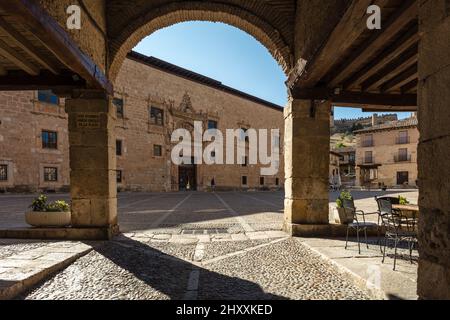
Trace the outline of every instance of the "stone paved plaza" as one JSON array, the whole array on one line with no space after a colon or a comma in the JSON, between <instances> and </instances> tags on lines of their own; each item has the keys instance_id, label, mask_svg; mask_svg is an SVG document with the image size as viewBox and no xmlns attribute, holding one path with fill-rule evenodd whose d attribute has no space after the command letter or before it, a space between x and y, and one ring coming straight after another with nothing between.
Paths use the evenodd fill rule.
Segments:
<instances>
[{"instance_id":1,"label":"stone paved plaza","mask_svg":"<svg viewBox=\"0 0 450 320\"><path fill-rule=\"evenodd\" d=\"M24 299L364 299L374 299L373 293L357 283L349 273L345 272L325 256L305 239L290 238L281 231L283 218L283 193L279 192L232 193L186 193L120 194L119 205L119 218L122 234L109 242L89 242L92 249L62 270L58 271L18 298ZM5 240L0 240L0 281L11 271L5 263L31 257L47 261L46 256L66 253L80 245L76 242L34 241ZM0 229L18 227L23 227L23 213L33 196L1 195L0 200ZM373 212L376 208L373 196L381 194L376 192L355 192L357 206ZM413 202L417 202L417 191L400 192ZM350 254L354 255L355 243L351 243ZM52 195L51 198L63 198L67 195ZM378 255L371 253L373 259L380 260ZM376 251L376 245L371 245L372 252ZM334 200L337 194L331 194L330 199ZM343 244L332 243L342 249Z\"/></svg>"}]
</instances>

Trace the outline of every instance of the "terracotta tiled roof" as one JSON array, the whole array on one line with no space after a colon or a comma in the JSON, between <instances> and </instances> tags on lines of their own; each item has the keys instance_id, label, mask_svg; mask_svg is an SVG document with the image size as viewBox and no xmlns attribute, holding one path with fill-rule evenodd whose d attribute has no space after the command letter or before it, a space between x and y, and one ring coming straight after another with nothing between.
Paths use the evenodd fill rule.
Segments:
<instances>
[{"instance_id":1,"label":"terracotta tiled roof","mask_svg":"<svg viewBox=\"0 0 450 320\"><path fill-rule=\"evenodd\" d=\"M418 120L415 116L410 118L402 120L394 121L393 121L378 125L355 131L354 133L357 134L372 132L377 131L389 130L393 130L405 128L416 127L418 126Z\"/></svg>"},{"instance_id":2,"label":"terracotta tiled roof","mask_svg":"<svg viewBox=\"0 0 450 320\"><path fill-rule=\"evenodd\" d=\"M132 51L126 56L130 59L171 74L191 80L196 82L240 97L251 101L271 108L282 112L284 108L281 106L251 95L233 88L227 86L216 80L183 68L160 59L144 55L134 51Z\"/></svg>"}]
</instances>

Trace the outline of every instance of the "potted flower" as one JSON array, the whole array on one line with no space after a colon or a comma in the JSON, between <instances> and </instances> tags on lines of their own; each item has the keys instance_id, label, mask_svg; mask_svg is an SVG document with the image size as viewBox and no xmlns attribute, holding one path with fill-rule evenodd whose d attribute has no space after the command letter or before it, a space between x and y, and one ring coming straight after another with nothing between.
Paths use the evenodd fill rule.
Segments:
<instances>
[{"instance_id":1,"label":"potted flower","mask_svg":"<svg viewBox=\"0 0 450 320\"><path fill-rule=\"evenodd\" d=\"M64 201L57 201L49 203L47 202L47 198L45 195L41 195L34 200L30 207L31 211L26 213L25 217L28 224L35 227L65 227L71 225L71 217L70 206Z\"/></svg>"},{"instance_id":2,"label":"potted flower","mask_svg":"<svg viewBox=\"0 0 450 320\"><path fill-rule=\"evenodd\" d=\"M344 207L343 204L343 200L353 200L353 198L350 192L348 191L342 191L336 202L338 213L341 224L347 224L353 222L353 214L348 212L347 211Z\"/></svg>"}]
</instances>

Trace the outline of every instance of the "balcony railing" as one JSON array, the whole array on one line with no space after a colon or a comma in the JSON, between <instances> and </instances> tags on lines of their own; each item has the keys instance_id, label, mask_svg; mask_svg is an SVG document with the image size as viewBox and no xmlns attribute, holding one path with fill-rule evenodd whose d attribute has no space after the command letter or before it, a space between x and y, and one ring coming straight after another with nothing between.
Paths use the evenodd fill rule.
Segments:
<instances>
[{"instance_id":1,"label":"balcony railing","mask_svg":"<svg viewBox=\"0 0 450 320\"><path fill-rule=\"evenodd\" d=\"M411 155L397 154L394 157L394 162L398 163L401 162L411 162L412 159Z\"/></svg>"},{"instance_id":2,"label":"balcony railing","mask_svg":"<svg viewBox=\"0 0 450 320\"><path fill-rule=\"evenodd\" d=\"M361 144L362 147L373 147L374 145L374 141L372 140L364 140L366 141L362 141Z\"/></svg>"},{"instance_id":3,"label":"balcony railing","mask_svg":"<svg viewBox=\"0 0 450 320\"><path fill-rule=\"evenodd\" d=\"M410 142L410 138L409 136L407 137L397 137L396 140L396 144L398 145L405 144L409 144Z\"/></svg>"}]
</instances>

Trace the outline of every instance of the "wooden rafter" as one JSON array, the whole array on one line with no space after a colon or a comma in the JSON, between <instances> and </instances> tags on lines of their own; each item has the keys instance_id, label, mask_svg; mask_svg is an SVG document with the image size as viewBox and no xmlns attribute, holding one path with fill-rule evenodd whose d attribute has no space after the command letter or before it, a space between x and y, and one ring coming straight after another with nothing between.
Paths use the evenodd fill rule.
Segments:
<instances>
[{"instance_id":1,"label":"wooden rafter","mask_svg":"<svg viewBox=\"0 0 450 320\"><path fill-rule=\"evenodd\" d=\"M399 89L404 85L412 81L418 77L418 68L417 64L414 64L414 65L407 69L403 72L391 79L381 86L380 91L383 92L395 90Z\"/></svg>"},{"instance_id":2,"label":"wooden rafter","mask_svg":"<svg viewBox=\"0 0 450 320\"><path fill-rule=\"evenodd\" d=\"M392 60L397 58L406 50L413 45L418 43L419 39L418 28L418 24L414 23L408 30L397 39L380 54L368 63L362 68L344 81L343 84L343 89L346 90L351 88L362 83L385 66Z\"/></svg>"},{"instance_id":3,"label":"wooden rafter","mask_svg":"<svg viewBox=\"0 0 450 320\"><path fill-rule=\"evenodd\" d=\"M370 91L377 90L381 85L385 83L389 80L395 77L395 75L402 73L406 69L417 63L418 57L418 46L419 45L415 44L404 52L396 59L389 63L378 72L361 84L362 91Z\"/></svg>"},{"instance_id":4,"label":"wooden rafter","mask_svg":"<svg viewBox=\"0 0 450 320\"><path fill-rule=\"evenodd\" d=\"M343 55L351 46L367 29L367 19L366 12L369 5L374 4L384 7L388 1L386 0L378 0L374 2L373 0L353 0L346 11L344 15L329 37L327 41L313 60L306 63L299 79L297 85L304 87L314 87L319 81L331 68L335 62L336 57Z\"/></svg>"},{"instance_id":5,"label":"wooden rafter","mask_svg":"<svg viewBox=\"0 0 450 320\"><path fill-rule=\"evenodd\" d=\"M408 93L413 90L417 88L418 84L418 79L415 79L410 82L404 85L400 88L400 90L403 94Z\"/></svg>"},{"instance_id":6,"label":"wooden rafter","mask_svg":"<svg viewBox=\"0 0 450 320\"><path fill-rule=\"evenodd\" d=\"M92 88L104 90L112 95L113 91L113 86L99 67L94 63L90 57L81 51L78 45L74 42L66 31L41 7L37 1L29 0L9 0L7 1L0 1L0 7L17 21L26 27L26 29L30 32L65 65L71 70L79 75L86 80L88 85Z\"/></svg>"},{"instance_id":7,"label":"wooden rafter","mask_svg":"<svg viewBox=\"0 0 450 320\"><path fill-rule=\"evenodd\" d=\"M45 57L38 53L37 49L33 47L33 45L13 27L0 17L0 30L5 34L15 43L30 56L44 67L49 70L55 74L58 74L59 72L57 67Z\"/></svg>"},{"instance_id":8,"label":"wooden rafter","mask_svg":"<svg viewBox=\"0 0 450 320\"><path fill-rule=\"evenodd\" d=\"M0 40L0 55L1 55L15 65L29 74L34 76L38 75L40 71L38 67L27 59L27 58L12 48L6 43L2 40Z\"/></svg>"},{"instance_id":9,"label":"wooden rafter","mask_svg":"<svg viewBox=\"0 0 450 320\"><path fill-rule=\"evenodd\" d=\"M368 61L388 43L398 35L398 32L410 24L413 20L417 18L418 12L417 2L414 0L405 0L403 5L384 23L381 30L374 31L373 35L366 40L358 49L352 52L352 54L329 74L325 77L323 82L332 87L338 86L340 84L351 75L356 72Z\"/></svg>"}]
</instances>

